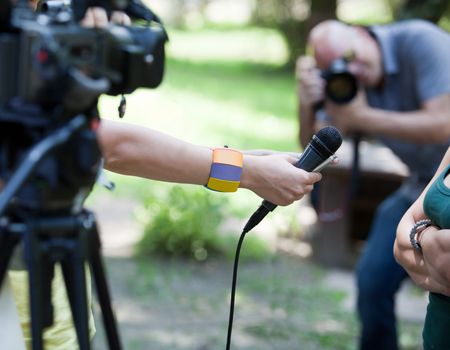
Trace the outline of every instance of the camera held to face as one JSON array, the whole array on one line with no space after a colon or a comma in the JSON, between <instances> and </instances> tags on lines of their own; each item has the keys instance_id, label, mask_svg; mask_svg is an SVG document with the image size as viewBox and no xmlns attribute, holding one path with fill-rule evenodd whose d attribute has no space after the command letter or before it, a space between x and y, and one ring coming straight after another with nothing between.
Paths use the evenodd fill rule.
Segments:
<instances>
[{"instance_id":1,"label":"camera held to face","mask_svg":"<svg viewBox=\"0 0 450 350\"><path fill-rule=\"evenodd\" d=\"M356 77L351 73L349 71L347 65L349 64L345 58L340 58L333 61L327 69L321 72L321 77L326 81L325 96L335 103L340 104L344 104L349 102L356 96L358 88Z\"/></svg>"}]
</instances>

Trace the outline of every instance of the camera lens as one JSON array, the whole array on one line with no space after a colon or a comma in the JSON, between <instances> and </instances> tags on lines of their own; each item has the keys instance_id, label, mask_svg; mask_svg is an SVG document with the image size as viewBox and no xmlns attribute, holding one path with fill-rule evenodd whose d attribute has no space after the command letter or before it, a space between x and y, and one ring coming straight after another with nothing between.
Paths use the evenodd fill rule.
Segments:
<instances>
[{"instance_id":1,"label":"camera lens","mask_svg":"<svg viewBox=\"0 0 450 350\"><path fill-rule=\"evenodd\" d=\"M327 97L334 102L340 104L348 103L350 101L356 96L357 90L357 83L355 77L349 73L345 72L345 73L334 74L328 79L325 90Z\"/></svg>"},{"instance_id":2,"label":"camera lens","mask_svg":"<svg viewBox=\"0 0 450 350\"><path fill-rule=\"evenodd\" d=\"M356 77L347 70L347 61L342 58L334 60L328 69L322 72L322 76L326 81L325 94L330 100L338 104L342 104L347 103L355 97L358 89Z\"/></svg>"}]
</instances>

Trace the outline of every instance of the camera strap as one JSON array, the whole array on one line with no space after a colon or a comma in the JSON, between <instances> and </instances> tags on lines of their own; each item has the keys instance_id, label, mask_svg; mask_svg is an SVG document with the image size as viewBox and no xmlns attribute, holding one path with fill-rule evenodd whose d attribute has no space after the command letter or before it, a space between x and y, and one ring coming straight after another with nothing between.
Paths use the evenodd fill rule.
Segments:
<instances>
[{"instance_id":1,"label":"camera strap","mask_svg":"<svg viewBox=\"0 0 450 350\"><path fill-rule=\"evenodd\" d=\"M360 154L359 149L361 138L361 134L355 134L353 137L353 161L350 180L349 198L348 203L350 203L352 199L356 196L359 190L360 184Z\"/></svg>"},{"instance_id":2,"label":"camera strap","mask_svg":"<svg viewBox=\"0 0 450 350\"><path fill-rule=\"evenodd\" d=\"M130 1L129 1L127 6L125 9L125 13L134 19L139 19L144 20L149 22L153 22L162 23L159 17L139 0L132 0Z\"/></svg>"}]
</instances>

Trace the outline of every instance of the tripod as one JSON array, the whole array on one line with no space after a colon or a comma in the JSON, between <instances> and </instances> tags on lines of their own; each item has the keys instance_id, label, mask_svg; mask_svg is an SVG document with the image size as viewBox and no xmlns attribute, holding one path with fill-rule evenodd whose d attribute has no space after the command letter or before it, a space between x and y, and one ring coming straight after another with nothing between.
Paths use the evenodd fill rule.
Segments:
<instances>
[{"instance_id":1,"label":"tripod","mask_svg":"<svg viewBox=\"0 0 450 350\"><path fill-rule=\"evenodd\" d=\"M72 208L64 208L60 210L46 210L38 212L24 208L15 208L14 197L31 177L44 158L72 139L75 134L89 127L88 118L83 115L77 115L65 125L51 133L32 147L0 194L0 287L2 284L14 249L21 240L23 244L25 260L29 274L30 306L32 342L32 350L44 350L42 336L43 329L53 324L53 307L51 303L51 282L53 278L55 263L61 265L80 350L91 350L88 326L89 311L86 290L85 263L90 267L96 288L109 348L113 350L121 350L120 341L100 252L100 239L93 213L83 208L74 213Z\"/></svg>"}]
</instances>

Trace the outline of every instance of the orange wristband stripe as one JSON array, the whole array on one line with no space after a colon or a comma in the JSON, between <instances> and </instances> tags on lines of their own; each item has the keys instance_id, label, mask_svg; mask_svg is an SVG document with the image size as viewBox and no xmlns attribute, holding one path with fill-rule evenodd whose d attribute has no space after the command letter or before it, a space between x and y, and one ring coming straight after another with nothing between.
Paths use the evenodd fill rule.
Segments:
<instances>
[{"instance_id":1,"label":"orange wristband stripe","mask_svg":"<svg viewBox=\"0 0 450 350\"><path fill-rule=\"evenodd\" d=\"M217 148L213 150L213 163L218 163L234 165L240 167L244 166L243 165L243 156L241 152L232 149L226 148Z\"/></svg>"}]
</instances>

